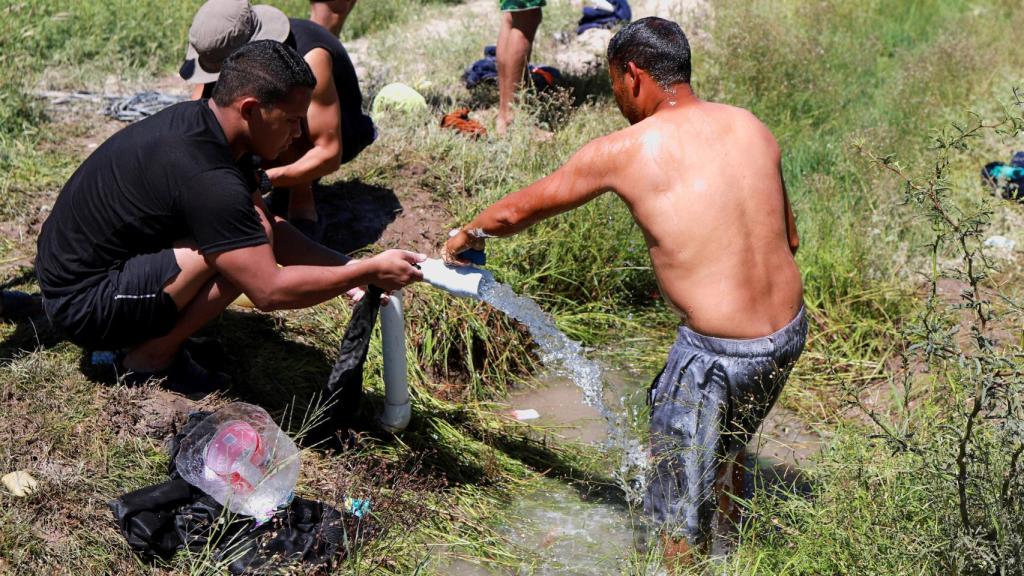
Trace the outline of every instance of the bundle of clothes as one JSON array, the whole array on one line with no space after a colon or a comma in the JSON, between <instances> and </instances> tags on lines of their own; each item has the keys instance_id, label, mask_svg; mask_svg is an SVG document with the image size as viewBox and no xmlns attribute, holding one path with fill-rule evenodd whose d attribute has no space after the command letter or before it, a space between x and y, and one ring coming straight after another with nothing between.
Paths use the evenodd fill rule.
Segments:
<instances>
[{"instance_id":1,"label":"bundle of clothes","mask_svg":"<svg viewBox=\"0 0 1024 576\"><path fill-rule=\"evenodd\" d=\"M470 67L466 69L462 77L467 88L472 89L484 83L497 84L497 71L496 46L491 45L484 47L484 57L474 62ZM530 63L527 68L531 82L535 90L542 92L558 85L562 79L561 72L554 67Z\"/></svg>"},{"instance_id":2,"label":"bundle of clothes","mask_svg":"<svg viewBox=\"0 0 1024 576\"><path fill-rule=\"evenodd\" d=\"M629 22L632 16L631 7L626 0L593 0L594 7L587 6L583 8L583 14L578 24L577 31L578 36L591 29L609 29L621 23Z\"/></svg>"},{"instance_id":3,"label":"bundle of clothes","mask_svg":"<svg viewBox=\"0 0 1024 576\"><path fill-rule=\"evenodd\" d=\"M269 573L299 563L308 572L330 569L345 535L345 517L337 509L315 500L296 498L265 522L242 516L226 522L231 517L215 499L182 478L174 463L181 440L210 413L198 412L190 415L185 427L172 441L167 481L129 492L108 503L122 534L132 549L146 559L169 559L179 550L187 549L195 553L210 552L212 561L225 567L233 574Z\"/></svg>"}]
</instances>

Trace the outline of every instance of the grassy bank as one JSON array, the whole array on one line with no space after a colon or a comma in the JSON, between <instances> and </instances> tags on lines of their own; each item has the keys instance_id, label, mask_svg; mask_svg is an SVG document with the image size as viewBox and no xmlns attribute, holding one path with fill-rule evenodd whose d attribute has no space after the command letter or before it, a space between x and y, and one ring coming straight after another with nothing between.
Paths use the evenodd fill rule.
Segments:
<instances>
[{"instance_id":1,"label":"grassy bank","mask_svg":"<svg viewBox=\"0 0 1024 576\"><path fill-rule=\"evenodd\" d=\"M823 431L829 444L808 473L815 490L812 500L755 494L743 543L722 573L805 574L983 573L986 566L1008 566L977 532L960 530L956 440L972 407L973 380L956 359L984 357L961 345L962 355L900 364L902 358L936 340L918 331L929 272L957 260L956 250L928 251L935 234L934 216L907 198L901 178L869 157L893 154L917 177L933 172L935 133L970 121L967 110L995 119L1011 101L1024 57L1010 31L1024 27L1024 14L1013 1L823 2L714 2L711 20L681 23L694 34L695 90L704 97L749 108L770 126L784 150L784 172L803 241L799 257L813 323L810 344L780 403ZM605 485L594 449L568 444L557 447L497 416L495 402L537 368L524 332L485 307L418 288L407 291L415 415L411 428L397 438L367 434L360 450L339 456L307 450L299 493L334 501L347 494L368 494L381 503L367 542L338 573L405 573L439 571L424 543L450 545L460 556L501 567L517 567L528 552L512 546L497 528L514 494L542 472L578 484ZM164 429L149 428L154 412L168 409L154 389L133 390L91 382L77 368L81 351L37 325L0 324L0 422L0 472L26 467L38 473L46 491L25 501L0 494L0 572L147 573L124 545L102 503L162 478ZM84 144L101 123L93 111L59 115L31 94L40 89L134 90L153 85L172 88L196 0L174 3L87 0L63 5L31 0L0 8L0 213L6 232L0 250L6 284L33 289L24 268L34 251L34 234L59 188L89 150ZM415 166L415 185L442 204L456 225L487 203L553 170L589 139L626 125L606 90L577 107L562 99L529 102L525 112L538 120L558 119L554 140L538 144L527 126L503 140L470 141L437 127L435 115L472 97L459 83L462 71L496 35L497 15L454 1L362 0L349 23L345 37L364 43L371 92L387 81L428 82L433 116L378 118L381 140L333 178L398 189ZM497 277L541 302L568 334L603 352L609 362L653 374L668 347L674 319L658 300L642 237L622 204L610 196L488 248ZM348 304L339 300L305 311L268 315L231 312L205 332L224 341L238 389L229 397L260 403L277 415L309 403L326 377L348 315ZM975 174L986 161L1006 158L1022 140L987 130L949 155L944 174L950 204L970 209L981 197ZM972 508L1020 512L1016 499L993 505L982 487L1018 470L997 426L983 429L968 451L989 463L971 470ZM547 11L534 62L548 62L559 48L551 33L572 30L576 16L568 3L555 0ZM1021 208L993 202L988 230L1020 241ZM1016 299L1017 263L1002 260L985 282ZM379 342L374 341L368 364L369 410L381 403ZM183 554L169 567L188 573L211 569L201 558ZM971 524L1002 535L1021 526L973 519ZM1000 305L1010 335L1021 331L1011 305ZM305 1L273 2L294 16L305 15ZM958 325L960 310L948 310L938 326ZM977 551L989 564L971 564L963 559ZM870 412L894 434L885 434L865 413ZM629 569L643 573L648 566L638 558ZM906 373L915 374L910 394L903 384ZM1018 370L1011 353L1003 370Z\"/></svg>"}]
</instances>

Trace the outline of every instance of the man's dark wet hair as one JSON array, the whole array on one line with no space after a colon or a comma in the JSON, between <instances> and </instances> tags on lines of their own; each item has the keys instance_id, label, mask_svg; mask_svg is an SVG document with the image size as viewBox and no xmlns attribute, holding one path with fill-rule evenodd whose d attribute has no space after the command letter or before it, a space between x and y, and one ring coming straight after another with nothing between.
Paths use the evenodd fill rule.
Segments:
<instances>
[{"instance_id":1,"label":"man's dark wet hair","mask_svg":"<svg viewBox=\"0 0 1024 576\"><path fill-rule=\"evenodd\" d=\"M648 17L630 23L620 30L611 40L607 49L607 56L610 67L617 68L620 72L625 71L629 62L633 62L637 67L645 71L664 89L676 84L690 82L691 70L691 54L688 40L679 25L674 22L656 17Z\"/></svg>"},{"instance_id":2,"label":"man's dark wet hair","mask_svg":"<svg viewBox=\"0 0 1024 576\"><path fill-rule=\"evenodd\" d=\"M220 74L212 93L212 98L218 106L228 106L240 97L251 96L256 98L266 105L272 105L283 99L294 87L303 87L314 88L316 79L305 60L293 49L280 42L267 39L248 43L234 51L223 63Z\"/></svg>"}]
</instances>

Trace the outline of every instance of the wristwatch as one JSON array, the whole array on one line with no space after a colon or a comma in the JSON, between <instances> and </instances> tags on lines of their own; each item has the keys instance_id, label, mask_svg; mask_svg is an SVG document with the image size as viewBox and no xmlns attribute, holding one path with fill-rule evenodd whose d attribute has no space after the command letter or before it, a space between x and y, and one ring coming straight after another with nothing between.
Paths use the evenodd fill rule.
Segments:
<instances>
[{"instance_id":1,"label":"wristwatch","mask_svg":"<svg viewBox=\"0 0 1024 576\"><path fill-rule=\"evenodd\" d=\"M258 168L256 170L257 190L259 193L264 194L271 192L273 189L273 185L265 170Z\"/></svg>"}]
</instances>

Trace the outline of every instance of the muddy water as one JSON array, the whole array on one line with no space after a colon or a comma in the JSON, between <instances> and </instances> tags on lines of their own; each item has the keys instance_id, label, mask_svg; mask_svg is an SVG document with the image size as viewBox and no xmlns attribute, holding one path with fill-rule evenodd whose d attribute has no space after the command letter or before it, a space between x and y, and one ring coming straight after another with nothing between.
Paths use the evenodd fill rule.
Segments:
<instances>
[{"instance_id":1,"label":"muddy water","mask_svg":"<svg viewBox=\"0 0 1024 576\"><path fill-rule=\"evenodd\" d=\"M459 576L535 575L542 576L617 576L628 572L637 548L633 526L633 518L625 504L584 497L573 487L563 481L547 478L513 502L509 511L510 522L497 530L515 552L516 562L513 566L484 566L451 557L441 552L432 564L432 573ZM598 418L601 426L606 429L603 419Z\"/></svg>"},{"instance_id":2,"label":"muddy water","mask_svg":"<svg viewBox=\"0 0 1024 576\"><path fill-rule=\"evenodd\" d=\"M436 573L460 576L504 575L581 575L610 576L636 571L635 562L644 555L636 550L643 546L639 512L631 512L624 502L612 502L582 497L576 489L557 479L545 479L535 489L512 503L512 516L517 519L499 530L521 553L521 564L514 568L485 567L441 556L433 566ZM749 498L755 490L773 490L793 494L806 494L809 488L799 471L820 448L821 438L792 413L776 406L740 458L749 471L745 498ZM538 382L538 388L517 393L509 401L509 409L536 410L540 417L527 422L538 427L549 441L572 441L603 445L608 441L608 426L598 409L585 404L582 390L566 377L549 377ZM643 405L649 383L649 376L605 371L604 405L627 412ZM717 533L713 551L722 555L731 548L729 533Z\"/></svg>"}]
</instances>

